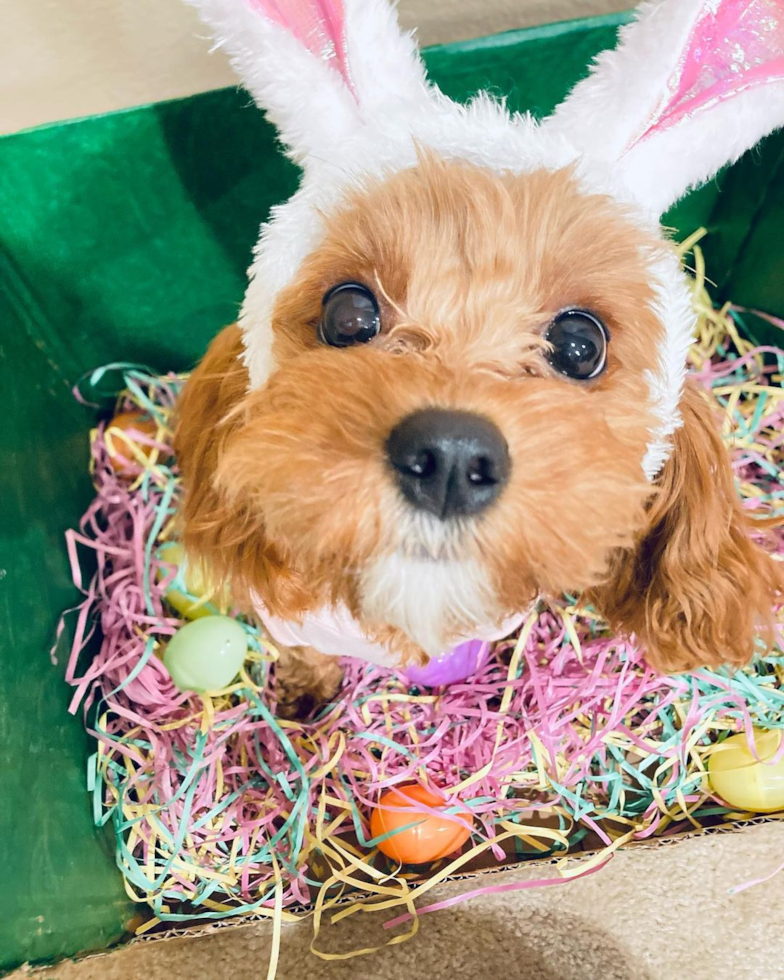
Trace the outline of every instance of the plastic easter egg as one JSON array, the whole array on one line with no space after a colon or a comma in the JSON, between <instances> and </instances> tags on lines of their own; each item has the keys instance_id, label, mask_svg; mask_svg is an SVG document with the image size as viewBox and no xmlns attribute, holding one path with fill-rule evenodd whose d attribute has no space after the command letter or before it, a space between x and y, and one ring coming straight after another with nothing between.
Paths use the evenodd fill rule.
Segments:
<instances>
[{"instance_id":1,"label":"plastic easter egg","mask_svg":"<svg viewBox=\"0 0 784 980\"><path fill-rule=\"evenodd\" d=\"M198 619L181 627L169 642L164 653L163 662L178 690L201 692L217 690L226 687L235 679L245 659L248 647L246 633L239 622L229 617L216 615Z\"/></svg>"},{"instance_id":2,"label":"plastic easter egg","mask_svg":"<svg viewBox=\"0 0 784 980\"><path fill-rule=\"evenodd\" d=\"M185 618L194 620L206 616L219 614L221 610L213 603L200 601L209 589L198 567L188 565L182 545L176 542L167 542L158 548L157 557L168 565L177 566L177 573L172 580L170 568L163 566L158 569L157 575L158 581L167 580L171 581L164 596L169 605Z\"/></svg>"},{"instance_id":3,"label":"plastic easter egg","mask_svg":"<svg viewBox=\"0 0 784 980\"><path fill-rule=\"evenodd\" d=\"M772 764L764 764L774 758L781 744L782 731L768 731L754 728L755 748L760 761L752 755L745 732L732 736L720 744L710 756L708 762L708 779L712 791L729 805L745 811L767 813L784 809L784 757Z\"/></svg>"},{"instance_id":4,"label":"plastic easter egg","mask_svg":"<svg viewBox=\"0 0 784 980\"><path fill-rule=\"evenodd\" d=\"M396 829L414 825L394 834L378 844L379 849L387 856L403 864L419 864L436 861L458 850L470 837L470 829L447 818L417 811L417 803L436 809L447 809L443 798L415 783L390 790L381 795L378 808L373 810L370 821L371 834L375 838ZM384 806L403 807L407 810L396 811L383 810ZM466 808L465 819L470 825L472 817Z\"/></svg>"},{"instance_id":5,"label":"plastic easter egg","mask_svg":"<svg viewBox=\"0 0 784 980\"><path fill-rule=\"evenodd\" d=\"M140 411L131 411L117 414L106 427L106 442L110 466L115 472L122 474L138 463L134 450L141 452L147 459L153 451L153 447L139 443L134 437L135 433L155 440L158 430L158 424L153 417Z\"/></svg>"},{"instance_id":6,"label":"plastic easter egg","mask_svg":"<svg viewBox=\"0 0 784 980\"><path fill-rule=\"evenodd\" d=\"M426 666L406 668L405 673L409 681L415 684L431 687L453 684L465 680L480 670L488 660L490 652L490 644L480 640L473 640L458 645L451 650L431 659Z\"/></svg>"}]
</instances>

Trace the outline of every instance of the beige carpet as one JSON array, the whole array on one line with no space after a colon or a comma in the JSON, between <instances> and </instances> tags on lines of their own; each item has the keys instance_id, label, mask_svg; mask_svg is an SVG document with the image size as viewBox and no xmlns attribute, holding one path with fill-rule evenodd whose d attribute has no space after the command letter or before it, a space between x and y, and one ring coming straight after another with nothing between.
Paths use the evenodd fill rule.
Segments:
<instances>
[{"instance_id":1,"label":"beige carpet","mask_svg":"<svg viewBox=\"0 0 784 980\"><path fill-rule=\"evenodd\" d=\"M310 954L311 926L308 921L284 928L277 980L485 980L756 980L784 978L784 875L732 897L728 888L772 871L784 858L784 824L773 823L747 828L736 834L707 835L679 843L621 852L598 874L563 886L482 897L464 905L423 917L417 938L373 955L329 964ZM39 975L44 980L265 980L270 952L270 931L266 924L218 930L210 936L132 945L103 957L61 965ZM389 937L379 928L386 915L374 919L359 914L328 930L321 947L333 952L372 945ZM438 898L485 884L527 880L542 873L531 869L442 887Z\"/></svg>"}]
</instances>

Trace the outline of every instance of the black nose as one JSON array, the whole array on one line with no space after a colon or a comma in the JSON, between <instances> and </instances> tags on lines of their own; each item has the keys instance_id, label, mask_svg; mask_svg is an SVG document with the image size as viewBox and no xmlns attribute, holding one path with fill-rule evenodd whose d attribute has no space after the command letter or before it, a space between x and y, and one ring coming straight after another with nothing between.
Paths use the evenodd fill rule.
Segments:
<instances>
[{"instance_id":1,"label":"black nose","mask_svg":"<svg viewBox=\"0 0 784 980\"><path fill-rule=\"evenodd\" d=\"M511 465L506 441L494 424L487 419L472 413L439 409L420 410L405 418L392 432L387 442L387 455L396 472L399 486L406 499L419 509L427 511L442 519L479 513L496 499L508 477Z\"/></svg>"}]
</instances>

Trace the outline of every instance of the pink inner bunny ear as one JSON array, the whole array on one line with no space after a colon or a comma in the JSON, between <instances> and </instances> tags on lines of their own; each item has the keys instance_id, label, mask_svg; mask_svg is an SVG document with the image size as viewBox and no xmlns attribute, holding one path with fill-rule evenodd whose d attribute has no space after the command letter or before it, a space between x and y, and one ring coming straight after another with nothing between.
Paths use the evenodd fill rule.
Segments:
<instances>
[{"instance_id":1,"label":"pink inner bunny ear","mask_svg":"<svg viewBox=\"0 0 784 980\"><path fill-rule=\"evenodd\" d=\"M353 91L346 50L345 25L345 14L342 0L248 0L251 6L285 29L312 54L324 61L340 74L349 89Z\"/></svg>"},{"instance_id":2,"label":"pink inner bunny ear","mask_svg":"<svg viewBox=\"0 0 784 980\"><path fill-rule=\"evenodd\" d=\"M643 131L630 145L630 149L654 134L667 130L683 120L748 89L784 79L784 0L704 0L676 69L668 81L666 92Z\"/></svg>"}]
</instances>

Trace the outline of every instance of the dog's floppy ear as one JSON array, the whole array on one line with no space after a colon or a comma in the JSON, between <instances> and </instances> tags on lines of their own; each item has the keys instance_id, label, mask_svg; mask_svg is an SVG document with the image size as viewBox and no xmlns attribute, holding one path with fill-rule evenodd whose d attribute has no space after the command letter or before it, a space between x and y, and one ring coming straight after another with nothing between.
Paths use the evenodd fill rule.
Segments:
<instances>
[{"instance_id":1,"label":"dog's floppy ear","mask_svg":"<svg viewBox=\"0 0 784 980\"><path fill-rule=\"evenodd\" d=\"M239 328L235 325L225 328L213 341L204 358L187 381L177 406L174 446L185 491L180 513L182 539L189 562L201 563L208 581L246 610L252 608L251 589L276 609L286 600L299 601L299 591L290 571L268 543L260 517L236 501L229 501L216 480L216 473L232 437L244 421L243 403L248 391L248 374L242 359L242 340Z\"/></svg>"},{"instance_id":2,"label":"dog's floppy ear","mask_svg":"<svg viewBox=\"0 0 784 980\"><path fill-rule=\"evenodd\" d=\"M384 0L189 0L212 30L218 46L225 48L242 82L279 130L280 138L295 161L307 167L310 162L339 164L344 143L376 117L428 99L425 72L412 37L399 29L392 7Z\"/></svg>"},{"instance_id":3,"label":"dog's floppy ear","mask_svg":"<svg viewBox=\"0 0 784 980\"><path fill-rule=\"evenodd\" d=\"M705 181L784 122L784 0L650 0L640 6L634 23L621 30L617 49L600 54L589 77L580 83L544 127L561 134L586 158L607 162L620 190L659 217L690 188Z\"/></svg>"},{"instance_id":4,"label":"dog's floppy ear","mask_svg":"<svg viewBox=\"0 0 784 980\"><path fill-rule=\"evenodd\" d=\"M783 582L781 566L750 538L753 522L740 505L728 454L717 429L709 401L700 390L688 384L681 401L682 427L675 432L673 453L661 473L648 515L648 525L635 548L618 553L609 579L588 597L616 630L636 634L653 666L666 671L691 670L703 665L746 664L754 653L755 637L760 636L769 647L773 641L773 607Z\"/></svg>"}]
</instances>

